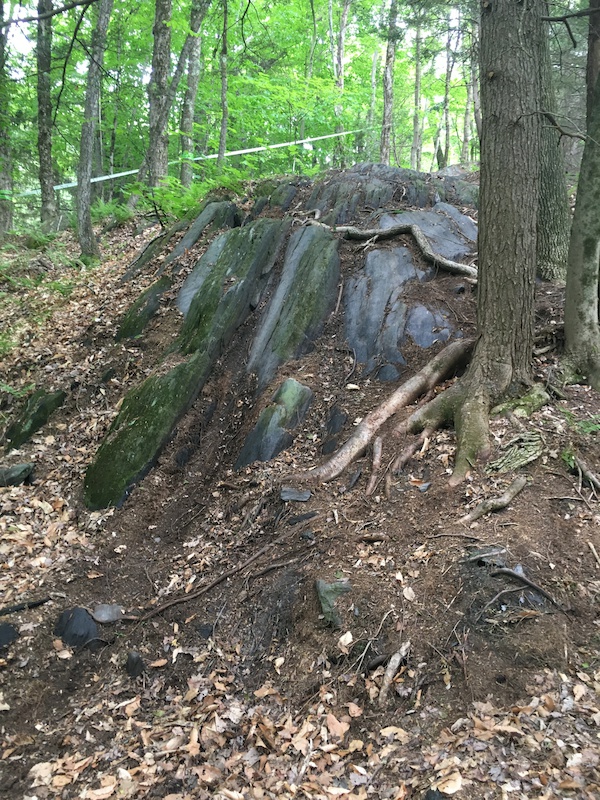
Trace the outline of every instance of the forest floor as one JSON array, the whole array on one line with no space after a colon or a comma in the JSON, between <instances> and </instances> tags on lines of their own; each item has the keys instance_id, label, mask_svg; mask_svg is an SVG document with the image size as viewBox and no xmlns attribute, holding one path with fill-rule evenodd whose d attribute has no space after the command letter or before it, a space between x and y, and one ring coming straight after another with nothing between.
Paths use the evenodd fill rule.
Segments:
<instances>
[{"instance_id":1,"label":"forest floor","mask_svg":"<svg viewBox=\"0 0 600 800\"><path fill-rule=\"evenodd\" d=\"M578 453L596 473L600 470L600 401L586 386L572 386L522 424L542 437L543 455L523 469L528 485L506 508L468 524L460 520L481 501L501 495L515 477L478 469L457 489L447 488L454 450L453 431L436 432L396 478L366 495L371 455L356 463L339 479L315 488L306 502L281 501L280 492L294 474L322 461L323 419L335 399L356 422L391 392L390 385L362 377L344 346L341 322L334 314L314 352L282 370L320 388L299 436L275 461L232 472L242 435L238 410L255 402L238 382L237 353L228 353L156 466L117 511L88 512L82 504L81 478L124 393L151 369L152 345L113 341L118 319L144 286L120 281L125 268L153 231L136 232L133 222L103 237L104 264L89 271L27 257L19 239L0 255L12 275L44 274L36 287L1 281L0 326L15 338L1 365L3 423L11 417L30 384L69 388L69 401L10 461L35 461L34 483L0 489L0 606L49 597L48 603L4 617L18 629L19 638L0 653L0 798L142 798L248 800L267 798L466 798L599 798L600 790L600 504L596 495L560 456L566 451ZM133 617L172 600L172 606L143 623L126 620L102 628L95 647L68 649L53 632L60 613L67 608L117 602ZM456 278L447 277L426 285L472 326L474 298L456 299ZM337 600L338 625L327 625L316 597L315 580L350 584ZM560 322L561 289L538 285L539 325ZM522 431L515 419L493 419L494 458ZM554 347L536 356L535 375L550 383L558 353ZM406 444L393 433L395 420L384 431L385 464ZM124 666L134 650L146 665L140 677L129 677ZM411 353L409 372L419 370L431 353ZM391 654L402 652L395 673L385 676ZM342 271L353 258L349 245L342 244ZM62 234L63 253L77 252L68 234ZM502 569L525 575L541 592Z\"/></svg>"}]
</instances>

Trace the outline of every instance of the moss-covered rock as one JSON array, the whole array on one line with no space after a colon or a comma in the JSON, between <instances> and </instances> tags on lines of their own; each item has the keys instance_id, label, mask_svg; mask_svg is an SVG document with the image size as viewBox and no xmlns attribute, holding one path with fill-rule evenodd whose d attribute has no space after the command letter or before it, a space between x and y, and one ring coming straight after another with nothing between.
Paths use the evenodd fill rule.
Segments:
<instances>
[{"instance_id":1,"label":"moss-covered rock","mask_svg":"<svg viewBox=\"0 0 600 800\"><path fill-rule=\"evenodd\" d=\"M234 468L238 470L256 461L267 461L273 458L292 443L294 438L291 431L301 423L312 400L313 393L309 388L293 379L288 379L280 387L274 396L270 405L263 410L255 426L246 439Z\"/></svg>"},{"instance_id":2,"label":"moss-covered rock","mask_svg":"<svg viewBox=\"0 0 600 800\"><path fill-rule=\"evenodd\" d=\"M85 504L92 510L122 503L132 485L144 476L155 462L162 448L170 436L175 424L193 401L202 387L209 373L212 363L207 353L198 353L189 359L160 374L151 376L127 395L119 413L86 473L84 485Z\"/></svg>"},{"instance_id":3,"label":"moss-covered rock","mask_svg":"<svg viewBox=\"0 0 600 800\"><path fill-rule=\"evenodd\" d=\"M171 287L171 279L166 276L162 277L145 290L125 314L122 320L116 336L117 341L127 338L132 338L141 334L148 323L156 313L160 305L160 300L165 291Z\"/></svg>"},{"instance_id":4,"label":"moss-covered rock","mask_svg":"<svg viewBox=\"0 0 600 800\"><path fill-rule=\"evenodd\" d=\"M272 267L285 233L289 225L289 221L262 218L243 228L234 229L223 234L213 242L183 286L177 304L186 317L175 347L188 354L200 348L204 351L212 352L218 347L226 345L255 302L256 294Z\"/></svg>"},{"instance_id":5,"label":"moss-covered rock","mask_svg":"<svg viewBox=\"0 0 600 800\"><path fill-rule=\"evenodd\" d=\"M66 398L66 393L62 390L50 393L43 389L39 389L28 399L22 412L16 421L8 427L4 436L8 443L8 449L18 448L25 442L37 431L44 426L53 412L63 404Z\"/></svg>"},{"instance_id":6,"label":"moss-covered rock","mask_svg":"<svg viewBox=\"0 0 600 800\"><path fill-rule=\"evenodd\" d=\"M339 276L338 242L328 229L317 227L306 227L297 231L290 237L280 281L261 322L250 353L248 369L257 373L260 387L264 387L274 375L278 366L288 360L309 351L335 301Z\"/></svg>"}]
</instances>

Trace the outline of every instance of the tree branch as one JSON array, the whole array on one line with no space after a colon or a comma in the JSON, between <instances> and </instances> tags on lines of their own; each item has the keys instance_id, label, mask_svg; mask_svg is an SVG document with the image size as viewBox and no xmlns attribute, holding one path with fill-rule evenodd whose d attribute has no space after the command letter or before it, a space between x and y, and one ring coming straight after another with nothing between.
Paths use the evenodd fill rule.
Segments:
<instances>
[{"instance_id":1,"label":"tree branch","mask_svg":"<svg viewBox=\"0 0 600 800\"><path fill-rule=\"evenodd\" d=\"M93 3L98 2L98 0L78 0L72 2L39 15L21 18L12 18L0 23L0 29L10 27L11 25L23 23L35 22L53 17L64 12L83 5L87 7Z\"/></svg>"}]
</instances>

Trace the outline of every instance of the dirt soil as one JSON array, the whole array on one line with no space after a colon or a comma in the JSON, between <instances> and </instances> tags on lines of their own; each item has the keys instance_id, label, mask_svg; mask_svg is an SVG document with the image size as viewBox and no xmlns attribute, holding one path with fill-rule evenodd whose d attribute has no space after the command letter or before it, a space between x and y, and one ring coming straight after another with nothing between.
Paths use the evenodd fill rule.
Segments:
<instances>
[{"instance_id":1,"label":"dirt soil","mask_svg":"<svg viewBox=\"0 0 600 800\"><path fill-rule=\"evenodd\" d=\"M349 416L340 443L365 414L397 387L362 375L344 341L341 313L333 314L313 353L279 371L312 387L316 397L295 443L273 461L232 472L241 442L275 387L256 399L241 375L244 335L218 364L213 377L153 469L119 509L90 513L81 504L81 478L125 391L146 375L175 327L166 304L155 324L154 340L114 343L119 316L152 278L151 270L132 285L119 280L137 250L156 230L136 231L132 224L103 238L104 265L78 274L71 297L46 297L47 319L34 324L30 314L40 294L21 290L0 314L19 339L0 367L5 391L0 410L7 422L21 403L14 393L32 384L69 389L69 400L44 429L3 462L35 461L35 478L30 485L0 489L0 586L2 607L48 597L47 603L2 617L19 631L19 638L0 652L0 797L15 798L314 798L552 798L600 798L600 503L584 476L570 470L563 455L577 453L594 473L600 473L599 396L584 386L570 386L527 419L502 416L493 419L494 462L523 431L540 434L541 456L516 473L527 477L527 486L504 508L470 523L460 520L482 501L500 496L518 475L477 468L457 490L447 487L455 446L453 431L438 431L395 477L384 469L408 443L394 429L410 409L389 421L383 431L383 474L373 494L365 493L372 468L371 451L331 483L311 487L308 501L281 501L281 486L303 487L293 477L321 462L327 416L335 404ZM101 627L97 640L82 649L66 647L53 631L61 611L76 606L92 609L99 603L120 603L129 618ZM457 294L460 278L443 276L414 290L442 300L465 331L473 329L474 298L470 287ZM558 336L539 341L534 370L542 383L552 385L561 348ZM538 325L560 329L561 289L538 285ZM315 581L347 582L337 599L335 624L325 621ZM342 273L350 270L365 244L342 243ZM414 349L404 378L413 374L436 352ZM143 659L143 674L131 678L124 666L133 651Z\"/></svg>"}]
</instances>

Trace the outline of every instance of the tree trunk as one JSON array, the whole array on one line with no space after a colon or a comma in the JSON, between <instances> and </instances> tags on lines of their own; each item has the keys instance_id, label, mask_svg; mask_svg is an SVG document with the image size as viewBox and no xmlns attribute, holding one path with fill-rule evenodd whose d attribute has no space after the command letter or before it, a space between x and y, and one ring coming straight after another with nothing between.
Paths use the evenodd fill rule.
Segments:
<instances>
[{"instance_id":1,"label":"tree trunk","mask_svg":"<svg viewBox=\"0 0 600 800\"><path fill-rule=\"evenodd\" d=\"M373 159L376 146L377 146L377 138L373 129L374 125L375 113L377 97L377 71L379 56L379 52L377 48L373 53L371 71L371 90L369 108L367 114L367 132L368 152L367 159Z\"/></svg>"},{"instance_id":2,"label":"tree trunk","mask_svg":"<svg viewBox=\"0 0 600 800\"><path fill-rule=\"evenodd\" d=\"M38 20L37 27L36 59L37 63L37 103L38 135L37 139L39 162L39 179L41 191L41 210L40 215L43 228L47 230L51 229L55 221L57 210L54 189L54 176L52 160L52 110L50 69L51 71L52 21L51 17ZM38 16L42 16L52 12L53 8L52 0L38 0Z\"/></svg>"},{"instance_id":3,"label":"tree trunk","mask_svg":"<svg viewBox=\"0 0 600 800\"><path fill-rule=\"evenodd\" d=\"M100 0L98 7L98 16L93 35L88 70L84 114L81 136L79 161L77 173L77 203L78 237L83 259L97 259L100 253L91 222L91 184L95 126L98 117L101 85L101 78L108 27L113 4L113 0Z\"/></svg>"},{"instance_id":4,"label":"tree trunk","mask_svg":"<svg viewBox=\"0 0 600 800\"><path fill-rule=\"evenodd\" d=\"M455 57L452 51L452 26L451 16L449 15L446 21L448 30L446 44L446 70L445 79L443 120L444 124L444 148L442 152L441 166L438 158L438 168L442 168L448 166L450 154L450 140L451 136L450 119L450 95L452 75L454 67Z\"/></svg>"},{"instance_id":5,"label":"tree trunk","mask_svg":"<svg viewBox=\"0 0 600 800\"><path fill-rule=\"evenodd\" d=\"M466 100L463 121L463 137L461 149L461 164L468 164L471 160L471 136L473 93L473 86L470 74L466 78L467 99Z\"/></svg>"},{"instance_id":6,"label":"tree trunk","mask_svg":"<svg viewBox=\"0 0 600 800\"><path fill-rule=\"evenodd\" d=\"M565 279L569 246L570 218L564 159L560 132L544 118L542 128L542 139L540 152L541 174L540 206L537 244L538 252L537 270L539 275L546 280L557 281ZM548 44L549 35L548 24L545 22L540 64L541 111L556 114L556 99L552 81L552 69Z\"/></svg>"},{"instance_id":7,"label":"tree trunk","mask_svg":"<svg viewBox=\"0 0 600 800\"><path fill-rule=\"evenodd\" d=\"M593 105L594 91L600 71L600 0L589 0L589 8L594 11L589 18L588 51L586 76L587 92L587 113L588 125L593 109Z\"/></svg>"},{"instance_id":8,"label":"tree trunk","mask_svg":"<svg viewBox=\"0 0 600 800\"><path fill-rule=\"evenodd\" d=\"M148 86L149 106L149 139L148 162L148 182L151 187L157 186L162 178L168 174L168 143L167 125L163 123L162 109L168 93L170 72L171 46L171 29L170 25L172 9L171 0L156 0L153 33L154 40L152 60L152 69L150 81Z\"/></svg>"},{"instance_id":9,"label":"tree trunk","mask_svg":"<svg viewBox=\"0 0 600 800\"><path fill-rule=\"evenodd\" d=\"M224 160L226 150L228 119L228 99L227 95L228 89L227 58L228 13L228 0L224 0L223 5L223 25L220 58L221 98L221 119L217 166L222 167Z\"/></svg>"},{"instance_id":10,"label":"tree trunk","mask_svg":"<svg viewBox=\"0 0 600 800\"><path fill-rule=\"evenodd\" d=\"M419 21L416 26L415 41L415 74L414 97L413 126L413 135L411 151L411 169L416 170L420 170L421 166L421 139L420 116L421 92L421 27Z\"/></svg>"},{"instance_id":11,"label":"tree trunk","mask_svg":"<svg viewBox=\"0 0 600 800\"><path fill-rule=\"evenodd\" d=\"M6 56L8 29L3 27L0 30L0 235L12 229L12 201L11 197L13 188L12 171L11 142L10 138L11 126L9 112L10 85L6 67ZM0 23L4 22L4 4L0 1Z\"/></svg>"},{"instance_id":12,"label":"tree trunk","mask_svg":"<svg viewBox=\"0 0 600 800\"><path fill-rule=\"evenodd\" d=\"M187 83L181 113L181 144L182 158L180 178L182 186L187 188L191 185L193 177L193 169L191 160L193 147L193 131L195 112L195 107L201 71L200 59L201 53L201 37L194 37L190 49L188 64Z\"/></svg>"},{"instance_id":13,"label":"tree trunk","mask_svg":"<svg viewBox=\"0 0 600 800\"><path fill-rule=\"evenodd\" d=\"M583 376L595 389L600 389L600 328L598 322L598 301L600 258L600 219L597 195L600 179L600 80L598 77L589 110L588 129L580 170L568 258L565 307L565 329L567 378L576 378Z\"/></svg>"},{"instance_id":14,"label":"tree trunk","mask_svg":"<svg viewBox=\"0 0 600 800\"><path fill-rule=\"evenodd\" d=\"M343 0L335 53L335 65L336 84L338 91L339 100L334 107L334 113L337 118L341 117L343 110L343 99L345 77L344 72L344 55L349 12L352 0ZM340 136L336 141L335 149L337 164L340 168L344 168L345 164L345 152L343 139ZM339 121L336 125L336 132L343 132L343 125Z\"/></svg>"},{"instance_id":15,"label":"tree trunk","mask_svg":"<svg viewBox=\"0 0 600 800\"><path fill-rule=\"evenodd\" d=\"M309 0L311 12L311 41L308 58L305 71L305 90L304 95L306 101L310 90L309 85L313 75L314 67L314 58L317 41L317 21L314 0ZM300 119L299 132L299 137L301 140L305 138L306 122L304 113Z\"/></svg>"},{"instance_id":16,"label":"tree trunk","mask_svg":"<svg viewBox=\"0 0 600 800\"><path fill-rule=\"evenodd\" d=\"M482 103L481 180L479 222L479 271L477 317L479 336L473 358L465 377L411 418L410 430L427 428L454 419L458 445L452 484L461 481L478 457L489 454L489 407L509 389L517 390L531 381L537 227L540 186L539 154L541 139L539 61L542 38L543 0L530 0L526 7L520 0L496 0L482 9L480 68Z\"/></svg>"},{"instance_id":17,"label":"tree trunk","mask_svg":"<svg viewBox=\"0 0 600 800\"><path fill-rule=\"evenodd\" d=\"M393 88L395 59L398 36L397 18L398 12L397 0L391 0L389 19L386 56L383 79L383 120L380 147L380 162L389 166L390 160L390 145L393 120L393 112L394 92Z\"/></svg>"},{"instance_id":18,"label":"tree trunk","mask_svg":"<svg viewBox=\"0 0 600 800\"><path fill-rule=\"evenodd\" d=\"M471 81L473 96L473 107L475 123L478 137L481 142L482 135L482 120L479 87L479 71L478 67L479 59L479 26L474 22L471 31L472 38L471 53Z\"/></svg>"}]
</instances>

